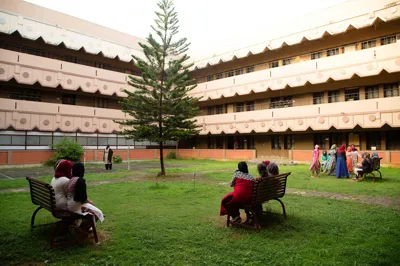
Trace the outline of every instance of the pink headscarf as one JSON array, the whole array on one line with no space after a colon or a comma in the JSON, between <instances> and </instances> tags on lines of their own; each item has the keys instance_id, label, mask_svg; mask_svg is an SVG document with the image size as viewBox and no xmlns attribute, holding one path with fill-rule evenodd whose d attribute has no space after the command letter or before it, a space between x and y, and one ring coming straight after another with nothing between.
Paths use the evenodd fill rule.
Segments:
<instances>
[{"instance_id":1,"label":"pink headscarf","mask_svg":"<svg viewBox=\"0 0 400 266\"><path fill-rule=\"evenodd\" d=\"M67 160L63 160L56 166L55 173L54 177L57 178L62 177L66 177L70 179L72 176L72 168L73 164L72 162Z\"/></svg>"},{"instance_id":2,"label":"pink headscarf","mask_svg":"<svg viewBox=\"0 0 400 266\"><path fill-rule=\"evenodd\" d=\"M315 145L314 149L315 147L315 150L319 150L320 149L319 145Z\"/></svg>"},{"instance_id":3,"label":"pink headscarf","mask_svg":"<svg viewBox=\"0 0 400 266\"><path fill-rule=\"evenodd\" d=\"M270 163L270 161L269 160L265 160L264 162L263 160L263 165L264 163L267 167Z\"/></svg>"}]
</instances>

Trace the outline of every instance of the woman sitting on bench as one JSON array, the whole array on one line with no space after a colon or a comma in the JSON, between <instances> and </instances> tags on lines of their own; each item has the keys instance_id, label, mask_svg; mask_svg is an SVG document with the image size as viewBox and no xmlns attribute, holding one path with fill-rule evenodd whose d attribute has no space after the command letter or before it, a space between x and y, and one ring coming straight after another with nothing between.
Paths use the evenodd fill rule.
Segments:
<instances>
[{"instance_id":1,"label":"woman sitting on bench","mask_svg":"<svg viewBox=\"0 0 400 266\"><path fill-rule=\"evenodd\" d=\"M233 223L241 223L242 220L240 214L239 208L241 205L250 203L252 199L252 194L254 178L248 171L248 167L245 161L238 164L238 170L236 170L233 176L230 184L234 189L234 191L224 196L221 203L220 214L221 216L229 214L233 219L230 221Z\"/></svg>"},{"instance_id":2,"label":"woman sitting on bench","mask_svg":"<svg viewBox=\"0 0 400 266\"><path fill-rule=\"evenodd\" d=\"M69 179L71 178L71 170L73 163L67 160L59 160L56 164L54 168L55 168L55 173L50 185L53 187L55 195L56 209L61 210L67 210L67 192Z\"/></svg>"},{"instance_id":3,"label":"woman sitting on bench","mask_svg":"<svg viewBox=\"0 0 400 266\"><path fill-rule=\"evenodd\" d=\"M354 177L353 179L357 181L360 180L362 180L362 178L365 172L368 172L372 166L370 158L370 154L366 152L362 155L362 157L363 159L361 167L357 166L359 167L354 168L354 172L356 175L355 179Z\"/></svg>"},{"instance_id":4,"label":"woman sitting on bench","mask_svg":"<svg viewBox=\"0 0 400 266\"><path fill-rule=\"evenodd\" d=\"M68 190L67 203L68 211L80 214L84 214L84 212L89 212L96 216L96 220L104 221L104 216L100 209L94 206L94 203L87 198L87 194L86 185L85 179L83 178L85 171L84 165L81 163L75 163L72 167L72 177L69 181L68 186Z\"/></svg>"}]
</instances>

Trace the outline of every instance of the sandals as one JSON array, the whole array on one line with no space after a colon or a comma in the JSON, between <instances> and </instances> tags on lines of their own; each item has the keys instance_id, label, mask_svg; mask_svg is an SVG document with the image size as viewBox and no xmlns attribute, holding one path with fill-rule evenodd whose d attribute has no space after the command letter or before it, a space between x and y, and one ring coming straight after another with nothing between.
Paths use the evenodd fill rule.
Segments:
<instances>
[{"instance_id":1,"label":"sandals","mask_svg":"<svg viewBox=\"0 0 400 266\"><path fill-rule=\"evenodd\" d=\"M239 216L238 216L234 218L229 222L234 223L241 223L242 221L241 217Z\"/></svg>"}]
</instances>

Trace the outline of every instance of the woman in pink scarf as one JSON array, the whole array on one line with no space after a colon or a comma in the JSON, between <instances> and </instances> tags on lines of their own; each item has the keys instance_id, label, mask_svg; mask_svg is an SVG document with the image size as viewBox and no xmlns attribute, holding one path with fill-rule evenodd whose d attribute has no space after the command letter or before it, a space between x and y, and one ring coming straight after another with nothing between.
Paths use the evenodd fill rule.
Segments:
<instances>
[{"instance_id":1,"label":"woman in pink scarf","mask_svg":"<svg viewBox=\"0 0 400 266\"><path fill-rule=\"evenodd\" d=\"M309 170L310 170L312 175L310 176L313 178L317 177L314 174L315 171L318 177L319 169L319 146L317 145L315 145L315 149L313 151L313 158L311 163L310 166Z\"/></svg>"}]
</instances>

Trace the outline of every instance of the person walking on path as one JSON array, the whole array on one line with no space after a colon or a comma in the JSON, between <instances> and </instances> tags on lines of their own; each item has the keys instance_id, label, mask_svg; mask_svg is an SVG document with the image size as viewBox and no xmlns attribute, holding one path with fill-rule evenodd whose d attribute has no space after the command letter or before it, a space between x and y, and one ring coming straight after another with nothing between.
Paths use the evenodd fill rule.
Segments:
<instances>
[{"instance_id":1,"label":"person walking on path","mask_svg":"<svg viewBox=\"0 0 400 266\"><path fill-rule=\"evenodd\" d=\"M336 172L336 177L338 178L345 177L349 178L349 174L346 163L346 158L345 145L341 145L337 153L337 157Z\"/></svg>"},{"instance_id":2,"label":"person walking on path","mask_svg":"<svg viewBox=\"0 0 400 266\"><path fill-rule=\"evenodd\" d=\"M108 170L112 170L112 161L113 151L110 146L111 145L107 145L106 149L104 151L104 157L103 157L105 165L105 169Z\"/></svg>"},{"instance_id":3,"label":"person walking on path","mask_svg":"<svg viewBox=\"0 0 400 266\"><path fill-rule=\"evenodd\" d=\"M319 146L317 145L315 145L315 147L313 151L313 158L311 163L310 166L309 170L311 171L311 177L313 178L318 177L319 171L320 171L319 152ZM316 172L316 176L315 174Z\"/></svg>"}]
</instances>

